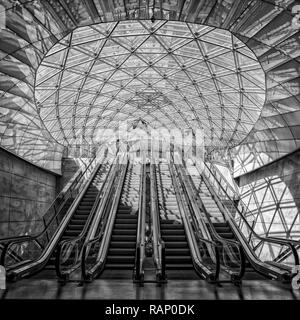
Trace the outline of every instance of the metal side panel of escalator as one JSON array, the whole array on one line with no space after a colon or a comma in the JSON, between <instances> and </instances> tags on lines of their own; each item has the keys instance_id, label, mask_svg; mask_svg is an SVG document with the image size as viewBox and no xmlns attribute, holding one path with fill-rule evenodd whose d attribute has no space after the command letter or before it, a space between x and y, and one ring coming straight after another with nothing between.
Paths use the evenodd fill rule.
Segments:
<instances>
[{"instance_id":1,"label":"metal side panel of escalator","mask_svg":"<svg viewBox=\"0 0 300 320\"><path fill-rule=\"evenodd\" d=\"M40 277L56 277L55 272L55 261L56 249L60 242L77 237L81 232L91 218L90 215L95 201L102 187L111 165L108 163L103 163L96 166L90 177L84 184L80 193L69 207L70 202L66 202L65 206L61 209L65 212L61 222L53 233L47 244L39 255L39 256L34 259L29 259L20 265L14 265L7 269L7 279L16 280L23 277L33 276Z\"/></svg>"}]
</instances>

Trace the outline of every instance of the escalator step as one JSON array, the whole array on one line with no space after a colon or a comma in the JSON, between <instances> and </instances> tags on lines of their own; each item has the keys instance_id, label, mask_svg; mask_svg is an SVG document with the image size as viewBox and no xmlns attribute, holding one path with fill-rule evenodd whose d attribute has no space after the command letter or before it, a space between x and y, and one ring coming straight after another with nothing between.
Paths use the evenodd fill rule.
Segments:
<instances>
[{"instance_id":1,"label":"escalator step","mask_svg":"<svg viewBox=\"0 0 300 320\"><path fill-rule=\"evenodd\" d=\"M134 266L134 263L127 263L125 264L121 263L123 264L118 263L116 264L110 263L106 263L105 265L105 269L110 270L133 270Z\"/></svg>"},{"instance_id":2,"label":"escalator step","mask_svg":"<svg viewBox=\"0 0 300 320\"><path fill-rule=\"evenodd\" d=\"M224 222L217 222L213 223L213 224L215 228L222 227L224 228L225 226L225 228L229 226L228 225L227 222L222 223Z\"/></svg>"},{"instance_id":3,"label":"escalator step","mask_svg":"<svg viewBox=\"0 0 300 320\"><path fill-rule=\"evenodd\" d=\"M161 230L184 230L184 226L180 224L165 224L161 225Z\"/></svg>"},{"instance_id":4,"label":"escalator step","mask_svg":"<svg viewBox=\"0 0 300 320\"><path fill-rule=\"evenodd\" d=\"M109 248L108 253L109 256L116 255L124 256L123 255L129 256L133 256L135 253L135 248Z\"/></svg>"},{"instance_id":5,"label":"escalator step","mask_svg":"<svg viewBox=\"0 0 300 320\"><path fill-rule=\"evenodd\" d=\"M76 219L72 218L70 222L71 225L81 225L81 226L85 224L86 223L86 219Z\"/></svg>"},{"instance_id":6,"label":"escalator step","mask_svg":"<svg viewBox=\"0 0 300 320\"><path fill-rule=\"evenodd\" d=\"M175 256L166 256L166 263L170 264L173 263L192 263L192 259L190 255L182 256L178 256L179 255Z\"/></svg>"},{"instance_id":7,"label":"escalator step","mask_svg":"<svg viewBox=\"0 0 300 320\"><path fill-rule=\"evenodd\" d=\"M75 213L75 214L72 218L72 220L76 221L77 220L86 221L89 215L90 214L79 214Z\"/></svg>"},{"instance_id":8,"label":"escalator step","mask_svg":"<svg viewBox=\"0 0 300 320\"><path fill-rule=\"evenodd\" d=\"M115 221L115 223L116 225L121 224L133 224L137 225L137 219L127 219L117 218Z\"/></svg>"},{"instance_id":9,"label":"escalator step","mask_svg":"<svg viewBox=\"0 0 300 320\"><path fill-rule=\"evenodd\" d=\"M84 225L70 224L68 224L67 229L68 230L73 230L71 231L76 230L82 230L82 229Z\"/></svg>"},{"instance_id":10,"label":"escalator step","mask_svg":"<svg viewBox=\"0 0 300 320\"><path fill-rule=\"evenodd\" d=\"M137 227L137 223L123 224L125 223L121 224L115 223L114 228L115 229L135 229L136 231Z\"/></svg>"},{"instance_id":11,"label":"escalator step","mask_svg":"<svg viewBox=\"0 0 300 320\"><path fill-rule=\"evenodd\" d=\"M136 232L136 228L132 229L114 229L113 228L112 235L136 235L137 231Z\"/></svg>"},{"instance_id":12,"label":"escalator step","mask_svg":"<svg viewBox=\"0 0 300 320\"><path fill-rule=\"evenodd\" d=\"M186 242L187 240L186 241L186 236L184 235L163 235L162 238L165 242L172 242L170 241L178 242L176 241L181 242Z\"/></svg>"},{"instance_id":13,"label":"escalator step","mask_svg":"<svg viewBox=\"0 0 300 320\"><path fill-rule=\"evenodd\" d=\"M170 235L185 235L185 230L183 229L161 229L161 232L162 236L167 235L167 236Z\"/></svg>"},{"instance_id":14,"label":"escalator step","mask_svg":"<svg viewBox=\"0 0 300 320\"><path fill-rule=\"evenodd\" d=\"M76 214L81 214L85 215L90 213L92 208L91 206L91 208L87 208L83 209L84 208L79 208L76 210Z\"/></svg>"},{"instance_id":15,"label":"escalator step","mask_svg":"<svg viewBox=\"0 0 300 320\"><path fill-rule=\"evenodd\" d=\"M219 233L232 233L231 229L228 227L215 227L215 230Z\"/></svg>"},{"instance_id":16,"label":"escalator step","mask_svg":"<svg viewBox=\"0 0 300 320\"><path fill-rule=\"evenodd\" d=\"M137 215L135 214L131 214L117 213L116 215L116 219L128 219L137 220Z\"/></svg>"},{"instance_id":17,"label":"escalator step","mask_svg":"<svg viewBox=\"0 0 300 320\"><path fill-rule=\"evenodd\" d=\"M190 251L189 248L166 248L166 255L169 256L175 256L186 255L190 255Z\"/></svg>"},{"instance_id":18,"label":"escalator step","mask_svg":"<svg viewBox=\"0 0 300 320\"><path fill-rule=\"evenodd\" d=\"M136 235L121 235L117 234L119 235L112 235L111 240L112 241L118 241L116 242L120 241L123 242L121 241L126 241L131 242L136 241Z\"/></svg>"},{"instance_id":19,"label":"escalator step","mask_svg":"<svg viewBox=\"0 0 300 320\"><path fill-rule=\"evenodd\" d=\"M175 241L177 242L173 241L175 242L165 242L165 245L166 249L170 248L174 249L172 248L188 248L188 245L187 241L179 242L181 241Z\"/></svg>"},{"instance_id":20,"label":"escalator step","mask_svg":"<svg viewBox=\"0 0 300 320\"><path fill-rule=\"evenodd\" d=\"M173 270L187 270L194 269L193 265L192 263L182 264L168 264L167 262L166 267L166 269Z\"/></svg>"},{"instance_id":21,"label":"escalator step","mask_svg":"<svg viewBox=\"0 0 300 320\"><path fill-rule=\"evenodd\" d=\"M79 207L78 205L78 210L90 210L92 208L93 204L89 203L90 204L84 204L80 203Z\"/></svg>"},{"instance_id":22,"label":"escalator step","mask_svg":"<svg viewBox=\"0 0 300 320\"><path fill-rule=\"evenodd\" d=\"M160 224L165 226L166 225L170 225L168 224L175 225L181 225L183 224L178 224L180 223L173 221L175 220L164 220L160 219Z\"/></svg>"},{"instance_id":23,"label":"escalator step","mask_svg":"<svg viewBox=\"0 0 300 320\"><path fill-rule=\"evenodd\" d=\"M125 242L111 241L110 244L110 248L135 248L136 246L136 242L132 241L133 242Z\"/></svg>"},{"instance_id":24,"label":"escalator step","mask_svg":"<svg viewBox=\"0 0 300 320\"><path fill-rule=\"evenodd\" d=\"M108 255L106 259L107 263L126 263L124 264L129 263L127 264L132 263L136 262L135 261L135 257L133 256L124 256L118 255L120 256L114 256Z\"/></svg>"},{"instance_id":25,"label":"escalator step","mask_svg":"<svg viewBox=\"0 0 300 320\"><path fill-rule=\"evenodd\" d=\"M130 212L132 211L132 207L129 206L119 205L117 211L118 212Z\"/></svg>"}]
</instances>

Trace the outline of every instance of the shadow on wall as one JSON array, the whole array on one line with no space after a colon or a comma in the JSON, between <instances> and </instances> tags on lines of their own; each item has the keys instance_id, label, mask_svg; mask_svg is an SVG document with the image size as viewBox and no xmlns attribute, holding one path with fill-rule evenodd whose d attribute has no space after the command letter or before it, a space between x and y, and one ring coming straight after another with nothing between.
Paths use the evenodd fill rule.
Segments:
<instances>
[{"instance_id":1,"label":"shadow on wall","mask_svg":"<svg viewBox=\"0 0 300 320\"><path fill-rule=\"evenodd\" d=\"M24 160L0 147L0 238L10 236L30 234L34 234L40 231L42 227L42 217L48 207L54 199L56 195L56 182L58 175L38 167L31 163Z\"/></svg>"}]
</instances>

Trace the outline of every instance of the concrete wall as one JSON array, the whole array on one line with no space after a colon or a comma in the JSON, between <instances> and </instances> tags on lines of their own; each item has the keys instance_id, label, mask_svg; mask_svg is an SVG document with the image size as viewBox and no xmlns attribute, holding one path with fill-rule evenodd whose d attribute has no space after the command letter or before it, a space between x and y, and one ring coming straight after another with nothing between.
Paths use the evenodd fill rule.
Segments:
<instances>
[{"instance_id":1,"label":"concrete wall","mask_svg":"<svg viewBox=\"0 0 300 320\"><path fill-rule=\"evenodd\" d=\"M40 168L31 163L24 160L0 147L0 238L9 236L29 234L36 234L42 227L42 218L46 210L56 196L56 185L57 175L49 171Z\"/></svg>"},{"instance_id":2,"label":"concrete wall","mask_svg":"<svg viewBox=\"0 0 300 320\"><path fill-rule=\"evenodd\" d=\"M58 180L57 182L57 186L59 190L62 190L63 188L69 181L78 170L81 166L79 162L75 159L69 158L62 158L61 171L62 175L61 176Z\"/></svg>"}]
</instances>

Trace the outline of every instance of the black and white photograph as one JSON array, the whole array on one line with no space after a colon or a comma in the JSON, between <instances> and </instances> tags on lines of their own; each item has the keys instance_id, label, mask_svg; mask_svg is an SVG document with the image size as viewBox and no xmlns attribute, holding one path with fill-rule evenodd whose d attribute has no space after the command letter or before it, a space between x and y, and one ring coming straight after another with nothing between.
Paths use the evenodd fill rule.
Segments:
<instances>
[{"instance_id":1,"label":"black and white photograph","mask_svg":"<svg viewBox=\"0 0 300 320\"><path fill-rule=\"evenodd\" d=\"M89 306L97 311L99 319L190 319L232 318L233 309L241 308L244 315L255 318L259 308L286 311L292 306L299 311L300 287L300 1L288 0L0 0L0 309L20 311L40 307L44 316L58 307L82 310L87 318Z\"/></svg>"}]
</instances>

